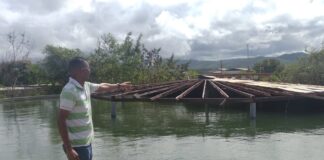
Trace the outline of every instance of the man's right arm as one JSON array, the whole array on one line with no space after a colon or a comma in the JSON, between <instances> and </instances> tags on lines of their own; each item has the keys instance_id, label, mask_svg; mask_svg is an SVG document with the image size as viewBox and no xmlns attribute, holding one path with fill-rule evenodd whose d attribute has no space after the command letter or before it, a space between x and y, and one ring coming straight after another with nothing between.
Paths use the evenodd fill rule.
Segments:
<instances>
[{"instance_id":1,"label":"man's right arm","mask_svg":"<svg viewBox=\"0 0 324 160\"><path fill-rule=\"evenodd\" d=\"M124 82L122 83L111 84L109 83L100 83L96 91L95 92L99 93L101 92L105 92L103 93L107 92L120 91L118 90L126 91L132 89L132 86L130 82Z\"/></svg>"}]
</instances>

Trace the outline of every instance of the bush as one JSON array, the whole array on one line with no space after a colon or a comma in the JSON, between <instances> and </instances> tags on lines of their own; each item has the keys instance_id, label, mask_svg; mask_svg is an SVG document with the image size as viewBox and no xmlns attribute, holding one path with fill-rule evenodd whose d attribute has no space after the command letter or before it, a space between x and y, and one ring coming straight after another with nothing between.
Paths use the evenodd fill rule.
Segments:
<instances>
[{"instance_id":1,"label":"bush","mask_svg":"<svg viewBox=\"0 0 324 160\"><path fill-rule=\"evenodd\" d=\"M93 81L99 82L106 81L114 83L115 82L130 81L135 84L144 83L153 83L158 82L175 80L187 78L185 74L188 69L188 63L184 64L178 65L173 56L167 59L163 59L160 55L161 49L156 49L148 50L141 41L141 34L137 37L136 41L133 40L131 32L127 35L122 43L118 43L117 41L111 34L103 35L99 41L99 44L95 52L91 54L88 58L92 69L91 77Z\"/></svg>"},{"instance_id":2,"label":"bush","mask_svg":"<svg viewBox=\"0 0 324 160\"><path fill-rule=\"evenodd\" d=\"M8 86L23 85L30 84L30 82L28 78L30 75L30 71L28 68L28 66L32 63L29 61L11 61L9 62L4 62L1 64L0 65L0 69L1 79L0 77L1 84L5 85L3 86Z\"/></svg>"},{"instance_id":3,"label":"bush","mask_svg":"<svg viewBox=\"0 0 324 160\"><path fill-rule=\"evenodd\" d=\"M324 85L324 50L318 50L320 51L315 51L310 54L306 57L302 58L296 63L286 66L284 70L280 73L280 78L282 81L296 83L313 84L320 85Z\"/></svg>"},{"instance_id":4,"label":"bush","mask_svg":"<svg viewBox=\"0 0 324 160\"><path fill-rule=\"evenodd\" d=\"M47 81L53 85L59 84L57 85L64 85L68 80L68 75L69 77L68 70L68 64L69 60L77 56L81 56L82 52L78 49L70 49L61 47L57 47L49 45L47 45L44 50L45 57L41 64L43 69L46 74L45 74Z\"/></svg>"}]
</instances>

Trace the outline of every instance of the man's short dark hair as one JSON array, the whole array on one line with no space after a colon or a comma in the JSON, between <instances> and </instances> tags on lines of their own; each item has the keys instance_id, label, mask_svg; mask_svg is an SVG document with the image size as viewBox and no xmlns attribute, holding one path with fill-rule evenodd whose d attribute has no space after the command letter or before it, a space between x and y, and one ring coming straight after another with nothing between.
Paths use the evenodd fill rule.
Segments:
<instances>
[{"instance_id":1,"label":"man's short dark hair","mask_svg":"<svg viewBox=\"0 0 324 160\"><path fill-rule=\"evenodd\" d=\"M68 69L69 71L70 72L76 69L79 69L86 66L86 61L87 63L86 59L85 59L81 57L76 57L72 59L69 61Z\"/></svg>"}]
</instances>

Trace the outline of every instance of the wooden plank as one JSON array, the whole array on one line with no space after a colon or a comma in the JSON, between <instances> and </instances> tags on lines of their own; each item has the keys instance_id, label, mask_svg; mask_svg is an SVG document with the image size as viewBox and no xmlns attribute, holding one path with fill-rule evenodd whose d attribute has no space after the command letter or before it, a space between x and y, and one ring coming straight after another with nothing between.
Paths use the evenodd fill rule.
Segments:
<instances>
[{"instance_id":1,"label":"wooden plank","mask_svg":"<svg viewBox=\"0 0 324 160\"><path fill-rule=\"evenodd\" d=\"M160 92L164 92L163 91L171 89L177 86L178 84L174 85L173 85L159 89L146 92L139 94L138 93L134 94L134 97L138 99L143 97L144 96Z\"/></svg>"},{"instance_id":2,"label":"wooden plank","mask_svg":"<svg viewBox=\"0 0 324 160\"><path fill-rule=\"evenodd\" d=\"M213 87L215 89L224 97L227 98L229 98L229 95L214 83L212 81L208 80L209 82Z\"/></svg>"},{"instance_id":3,"label":"wooden plank","mask_svg":"<svg viewBox=\"0 0 324 160\"><path fill-rule=\"evenodd\" d=\"M264 87L252 85L242 84L243 85L244 85L251 88L262 90L264 90L268 92L273 95L284 96L291 96L295 95L290 92L275 88ZM278 91L279 90L281 91Z\"/></svg>"},{"instance_id":4,"label":"wooden plank","mask_svg":"<svg viewBox=\"0 0 324 160\"><path fill-rule=\"evenodd\" d=\"M282 101L286 101L300 98L301 97L293 96L273 96L269 97L257 97L255 98L255 102L268 102L272 101L270 102Z\"/></svg>"},{"instance_id":5,"label":"wooden plank","mask_svg":"<svg viewBox=\"0 0 324 160\"><path fill-rule=\"evenodd\" d=\"M156 86L158 87L147 88L135 90L127 92L124 92L112 95L113 96L114 96L118 97L127 95L132 94L143 92L149 91L162 88L167 87L165 86Z\"/></svg>"},{"instance_id":6,"label":"wooden plank","mask_svg":"<svg viewBox=\"0 0 324 160\"><path fill-rule=\"evenodd\" d=\"M161 93L155 96L150 98L150 100L154 101L154 100L164 97L180 90L189 85L193 84L195 82L188 82L186 83L180 84L180 86L174 88Z\"/></svg>"},{"instance_id":7,"label":"wooden plank","mask_svg":"<svg viewBox=\"0 0 324 160\"><path fill-rule=\"evenodd\" d=\"M198 98L183 98L178 101L185 102L200 102L215 103L220 105L221 106L225 98L204 98L206 99ZM227 100L226 98L226 103L248 103L255 102L252 99L248 98L228 98ZM146 98L142 99L135 99L137 98L131 99L127 99L117 98L119 99L115 99L115 101L153 101L151 100ZM156 101L163 101L172 102L176 102L176 99L174 98L162 98L164 97L154 100Z\"/></svg>"},{"instance_id":8,"label":"wooden plank","mask_svg":"<svg viewBox=\"0 0 324 160\"><path fill-rule=\"evenodd\" d=\"M222 78L215 78L214 80L218 81L222 81L235 83L252 85L254 86L267 87L273 89L279 89L285 91L289 91L286 93L309 93L320 92L324 92L324 86L315 85L297 84L288 83L270 82L261 81L243 80L234 79Z\"/></svg>"},{"instance_id":9,"label":"wooden plank","mask_svg":"<svg viewBox=\"0 0 324 160\"><path fill-rule=\"evenodd\" d=\"M207 98L203 99L199 98L183 98L181 99L180 100L180 101L187 102L219 102L219 104L226 98ZM252 102L254 101L250 98L247 97L243 98L227 98L226 101L228 103L245 103ZM164 99L166 98L162 98L160 99Z\"/></svg>"},{"instance_id":10,"label":"wooden plank","mask_svg":"<svg viewBox=\"0 0 324 160\"><path fill-rule=\"evenodd\" d=\"M250 87L245 87L238 84L237 84L226 82L226 85L238 88L244 91L248 92L252 92L254 94L258 94L264 96L271 96L271 94L260 90L254 89Z\"/></svg>"},{"instance_id":11,"label":"wooden plank","mask_svg":"<svg viewBox=\"0 0 324 160\"><path fill-rule=\"evenodd\" d=\"M249 103L254 102L254 99L250 98L228 98L227 100L226 98L226 103Z\"/></svg>"},{"instance_id":12,"label":"wooden plank","mask_svg":"<svg viewBox=\"0 0 324 160\"><path fill-rule=\"evenodd\" d=\"M320 100L324 100L324 97L312 94L302 93L297 93L298 96L299 94L299 96L308 98Z\"/></svg>"},{"instance_id":13,"label":"wooden plank","mask_svg":"<svg viewBox=\"0 0 324 160\"><path fill-rule=\"evenodd\" d=\"M178 80L176 81L167 82L161 83L154 83L146 84L134 85L135 89L141 89L155 87L167 85L175 83L180 83L188 81L193 81L191 80Z\"/></svg>"},{"instance_id":14,"label":"wooden plank","mask_svg":"<svg viewBox=\"0 0 324 160\"><path fill-rule=\"evenodd\" d=\"M198 98L183 98L179 100L183 102L204 102L217 104L221 106L224 105L224 100L226 100L226 103L249 103L253 102L253 100L249 98L204 98L206 99ZM116 98L112 101L131 101L129 102L136 101L152 101L151 99L145 98L135 99L137 98L130 98L118 97L120 98ZM169 102L176 101L175 98L158 98L160 99L156 99L156 101L165 101ZM112 100L111 97L96 97L96 99L111 100ZM259 101L267 101L269 100L261 99ZM281 98L279 97L276 99L278 100ZM259 97L262 98L267 98L265 97ZM275 97L271 97L269 98L273 98Z\"/></svg>"},{"instance_id":15,"label":"wooden plank","mask_svg":"<svg viewBox=\"0 0 324 160\"><path fill-rule=\"evenodd\" d=\"M143 92L150 91L157 89L159 89L170 86L169 84L164 84L166 85L157 86L149 88L147 88L136 90L131 91L127 92L120 93L112 95L113 96L120 97L118 96L123 96L127 95L132 94ZM174 83L176 84L180 84L183 82L176 82L178 83Z\"/></svg>"},{"instance_id":16,"label":"wooden plank","mask_svg":"<svg viewBox=\"0 0 324 160\"><path fill-rule=\"evenodd\" d=\"M207 81L205 80L204 79L204 83L202 95L202 99L205 99L206 97L206 88L207 90L206 85Z\"/></svg>"},{"instance_id":17,"label":"wooden plank","mask_svg":"<svg viewBox=\"0 0 324 160\"><path fill-rule=\"evenodd\" d=\"M216 81L213 83L216 83L218 85L228 89L229 90L230 90L239 94L250 98L254 98L255 96L252 94L242 91L239 90L228 86Z\"/></svg>"},{"instance_id":18,"label":"wooden plank","mask_svg":"<svg viewBox=\"0 0 324 160\"><path fill-rule=\"evenodd\" d=\"M176 100L178 100L184 97L188 94L193 90L199 86L203 81L197 81L197 83L196 83L186 90L176 97Z\"/></svg>"}]
</instances>

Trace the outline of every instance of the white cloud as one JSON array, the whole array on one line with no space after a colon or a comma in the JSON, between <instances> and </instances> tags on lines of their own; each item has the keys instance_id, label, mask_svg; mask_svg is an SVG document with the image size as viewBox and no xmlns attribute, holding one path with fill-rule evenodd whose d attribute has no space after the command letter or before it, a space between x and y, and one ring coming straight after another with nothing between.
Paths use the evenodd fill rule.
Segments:
<instances>
[{"instance_id":1,"label":"white cloud","mask_svg":"<svg viewBox=\"0 0 324 160\"><path fill-rule=\"evenodd\" d=\"M184 37L188 39L190 39L194 37L197 34L195 30L191 29L185 19L178 18L171 14L170 12L166 11L162 11L160 15L157 17L156 18L156 22L160 27L164 29L164 33L162 34L169 34L175 36L179 36Z\"/></svg>"},{"instance_id":2,"label":"white cloud","mask_svg":"<svg viewBox=\"0 0 324 160\"><path fill-rule=\"evenodd\" d=\"M241 57L246 54L246 43L250 45L254 55L266 55L303 49L305 45L319 47L320 43L324 37L324 11L324 1L320 0L284 0L198 0L118 0L59 0L55 1L47 0L27 0L23 1L15 0L0 1L0 47L4 48L6 43L5 35L11 31L24 32L34 41L34 55L38 56L46 44L60 45L72 48L79 48L85 51L90 51L94 49L97 39L101 34L110 33L121 39L129 32L133 32L134 36L143 33L143 40L148 47L161 47L164 56L168 56L173 53L177 56L198 59L202 57L206 59L214 59L234 57Z\"/></svg>"},{"instance_id":3,"label":"white cloud","mask_svg":"<svg viewBox=\"0 0 324 160\"><path fill-rule=\"evenodd\" d=\"M62 11L68 12L72 12L76 10L81 10L85 12L94 12L93 0L68 0L70 1L66 1L65 7L62 8Z\"/></svg>"}]
</instances>

